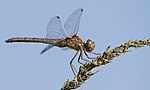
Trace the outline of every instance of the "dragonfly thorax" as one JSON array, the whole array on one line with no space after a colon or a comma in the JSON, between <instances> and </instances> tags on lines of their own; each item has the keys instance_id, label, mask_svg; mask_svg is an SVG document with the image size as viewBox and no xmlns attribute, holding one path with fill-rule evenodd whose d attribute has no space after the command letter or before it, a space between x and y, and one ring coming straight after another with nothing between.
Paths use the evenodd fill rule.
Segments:
<instances>
[{"instance_id":1,"label":"dragonfly thorax","mask_svg":"<svg viewBox=\"0 0 150 90\"><path fill-rule=\"evenodd\" d=\"M66 46L73 49L78 50L76 51L83 50L84 43L83 43L82 39L78 36L75 35L71 37L67 37L65 40L66 42Z\"/></svg>"},{"instance_id":2,"label":"dragonfly thorax","mask_svg":"<svg viewBox=\"0 0 150 90\"><path fill-rule=\"evenodd\" d=\"M90 51L94 50L95 46L95 44L92 40L88 39L84 44L84 50L87 52L92 52Z\"/></svg>"}]
</instances>

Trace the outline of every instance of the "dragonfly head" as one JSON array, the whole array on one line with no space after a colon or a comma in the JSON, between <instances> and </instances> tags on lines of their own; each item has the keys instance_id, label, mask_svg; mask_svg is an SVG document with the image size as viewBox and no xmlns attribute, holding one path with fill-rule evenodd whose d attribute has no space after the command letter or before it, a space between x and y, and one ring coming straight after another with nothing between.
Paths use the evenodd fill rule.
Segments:
<instances>
[{"instance_id":1,"label":"dragonfly head","mask_svg":"<svg viewBox=\"0 0 150 90\"><path fill-rule=\"evenodd\" d=\"M93 50L94 50L95 46L95 44L92 40L88 39L85 43L85 48L84 46L85 50L85 51L90 52Z\"/></svg>"}]
</instances>

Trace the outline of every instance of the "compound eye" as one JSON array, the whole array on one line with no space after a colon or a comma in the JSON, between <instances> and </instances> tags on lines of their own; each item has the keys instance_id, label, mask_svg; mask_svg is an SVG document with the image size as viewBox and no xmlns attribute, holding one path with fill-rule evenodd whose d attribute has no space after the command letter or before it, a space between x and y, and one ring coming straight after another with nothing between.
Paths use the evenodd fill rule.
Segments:
<instances>
[{"instance_id":1,"label":"compound eye","mask_svg":"<svg viewBox=\"0 0 150 90\"><path fill-rule=\"evenodd\" d=\"M91 52L95 47L95 45L93 41L89 39L86 41L86 43L85 47L87 52Z\"/></svg>"}]
</instances>

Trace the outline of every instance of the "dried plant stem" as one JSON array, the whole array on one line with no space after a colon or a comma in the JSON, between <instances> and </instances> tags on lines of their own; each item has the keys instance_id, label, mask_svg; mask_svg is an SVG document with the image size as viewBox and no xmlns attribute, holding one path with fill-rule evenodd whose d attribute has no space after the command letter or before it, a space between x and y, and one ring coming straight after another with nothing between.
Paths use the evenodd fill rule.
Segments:
<instances>
[{"instance_id":1,"label":"dried plant stem","mask_svg":"<svg viewBox=\"0 0 150 90\"><path fill-rule=\"evenodd\" d=\"M68 78L67 82L66 80L62 88L60 89L63 90L68 90L75 89L79 87L88 79L97 72L92 73L94 72L92 72L90 71L96 67L110 63L113 58L121 55L122 54L129 52L129 50L128 49L132 47L135 48L140 48L146 46L144 45L150 46L150 38L146 40L130 40L119 46L114 48L115 49L110 49L110 46L108 46L104 52L103 52L101 56L101 54L97 54L97 57L94 59L92 59L92 63L86 62L84 65L80 66L79 71L77 74L77 76L75 76L73 80L69 80Z\"/></svg>"}]
</instances>

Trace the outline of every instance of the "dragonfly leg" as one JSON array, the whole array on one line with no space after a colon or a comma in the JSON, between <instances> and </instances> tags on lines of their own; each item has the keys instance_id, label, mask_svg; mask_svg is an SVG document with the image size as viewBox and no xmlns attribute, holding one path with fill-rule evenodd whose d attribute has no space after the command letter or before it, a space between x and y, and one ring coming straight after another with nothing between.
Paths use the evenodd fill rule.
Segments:
<instances>
[{"instance_id":1,"label":"dragonfly leg","mask_svg":"<svg viewBox=\"0 0 150 90\"><path fill-rule=\"evenodd\" d=\"M78 63L82 64L83 66L83 64L84 63L80 62L80 59L82 55L82 51L81 50L78 58Z\"/></svg>"},{"instance_id":2,"label":"dragonfly leg","mask_svg":"<svg viewBox=\"0 0 150 90\"><path fill-rule=\"evenodd\" d=\"M85 56L89 59L96 59L94 58L89 57L87 53L84 51ZM93 52L93 54L94 54L94 53Z\"/></svg>"},{"instance_id":3,"label":"dragonfly leg","mask_svg":"<svg viewBox=\"0 0 150 90\"><path fill-rule=\"evenodd\" d=\"M78 53L80 51L77 51L73 58L72 58L70 62L70 66L75 76L76 76L75 71L77 74L77 71L73 65L72 63L74 59Z\"/></svg>"},{"instance_id":4,"label":"dragonfly leg","mask_svg":"<svg viewBox=\"0 0 150 90\"><path fill-rule=\"evenodd\" d=\"M92 54L99 55L101 53L90 52Z\"/></svg>"},{"instance_id":5,"label":"dragonfly leg","mask_svg":"<svg viewBox=\"0 0 150 90\"><path fill-rule=\"evenodd\" d=\"M82 60L92 63L90 61L83 58L83 55L81 50L80 52L80 56L79 54L78 62L83 65L84 64L80 62L80 57Z\"/></svg>"}]
</instances>

